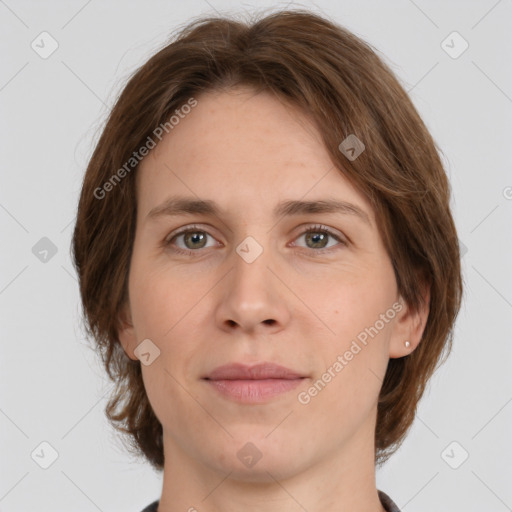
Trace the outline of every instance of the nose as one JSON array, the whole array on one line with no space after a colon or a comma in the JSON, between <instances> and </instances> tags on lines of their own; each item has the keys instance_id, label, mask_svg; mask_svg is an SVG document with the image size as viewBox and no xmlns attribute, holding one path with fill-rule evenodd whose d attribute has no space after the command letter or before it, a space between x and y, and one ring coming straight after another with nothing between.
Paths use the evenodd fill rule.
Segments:
<instances>
[{"instance_id":1,"label":"nose","mask_svg":"<svg viewBox=\"0 0 512 512\"><path fill-rule=\"evenodd\" d=\"M254 261L249 262L234 251L233 256L233 268L221 282L220 295L215 315L217 324L223 331L232 332L238 330L245 333L258 334L269 334L278 332L286 326L290 319L289 305L286 300L286 288L276 275L278 271L273 263L271 251L265 249Z\"/></svg>"}]
</instances>

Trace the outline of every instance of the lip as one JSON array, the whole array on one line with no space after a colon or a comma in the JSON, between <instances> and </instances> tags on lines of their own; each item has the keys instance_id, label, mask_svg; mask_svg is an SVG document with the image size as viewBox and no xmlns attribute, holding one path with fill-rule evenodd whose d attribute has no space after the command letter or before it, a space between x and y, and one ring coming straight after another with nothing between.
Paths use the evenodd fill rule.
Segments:
<instances>
[{"instance_id":1,"label":"lip","mask_svg":"<svg viewBox=\"0 0 512 512\"><path fill-rule=\"evenodd\" d=\"M218 367L208 374L205 378L209 380L252 380L275 379L281 379L290 380L305 377L299 373L285 367L269 362L264 362L253 365L247 365L239 363L226 364Z\"/></svg>"},{"instance_id":2,"label":"lip","mask_svg":"<svg viewBox=\"0 0 512 512\"><path fill-rule=\"evenodd\" d=\"M272 398L292 390L298 386L306 377L295 371L273 363L266 362L250 366L238 363L223 365L210 372L204 379L212 388L223 396L237 402L246 403L263 403Z\"/></svg>"}]
</instances>

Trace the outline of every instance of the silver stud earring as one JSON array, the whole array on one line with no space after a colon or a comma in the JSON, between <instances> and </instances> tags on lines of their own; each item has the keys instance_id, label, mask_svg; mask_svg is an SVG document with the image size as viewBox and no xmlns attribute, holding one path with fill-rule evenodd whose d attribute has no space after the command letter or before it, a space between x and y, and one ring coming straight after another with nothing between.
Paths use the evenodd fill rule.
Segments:
<instances>
[{"instance_id":1,"label":"silver stud earring","mask_svg":"<svg viewBox=\"0 0 512 512\"><path fill-rule=\"evenodd\" d=\"M410 340L409 342L408 340L404 342L405 347L408 348L411 346Z\"/></svg>"}]
</instances>

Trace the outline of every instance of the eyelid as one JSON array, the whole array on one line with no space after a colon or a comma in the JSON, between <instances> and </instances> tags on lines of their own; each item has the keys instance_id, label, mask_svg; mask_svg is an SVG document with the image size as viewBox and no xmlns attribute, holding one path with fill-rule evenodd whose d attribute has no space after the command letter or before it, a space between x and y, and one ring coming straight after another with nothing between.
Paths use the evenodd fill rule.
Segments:
<instances>
[{"instance_id":1,"label":"eyelid","mask_svg":"<svg viewBox=\"0 0 512 512\"><path fill-rule=\"evenodd\" d=\"M173 231L167 235L164 239L164 242L169 242L175 237L179 235L187 232L196 230L197 231L203 231L207 232L206 228L205 230L201 225L195 224L191 224L193 225L187 225L177 229L177 230Z\"/></svg>"}]
</instances>

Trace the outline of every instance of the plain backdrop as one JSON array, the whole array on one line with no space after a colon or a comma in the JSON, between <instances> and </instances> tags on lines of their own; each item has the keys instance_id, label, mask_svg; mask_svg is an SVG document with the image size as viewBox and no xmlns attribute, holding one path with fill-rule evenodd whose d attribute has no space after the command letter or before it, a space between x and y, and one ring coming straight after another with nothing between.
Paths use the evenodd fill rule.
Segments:
<instances>
[{"instance_id":1,"label":"plain backdrop","mask_svg":"<svg viewBox=\"0 0 512 512\"><path fill-rule=\"evenodd\" d=\"M287 3L214 0L102 2L98 0L44 1L0 0L0 124L1 158L0 217L2 251L0 255L0 511L5 512L35 511L138 512L161 494L161 476L142 461L130 457L103 414L110 385L81 327L78 285L70 257L70 243L82 177L103 121L128 76L162 45L178 26L197 16L283 8ZM510 34L512 7L510 0L452 1L320 1L289 4L312 9L343 25L374 46L399 77L441 149L453 191L453 209L463 250L465 300L457 323L453 354L434 376L419 407L415 423L399 452L377 473L378 488L388 493L404 512L497 512L512 510L512 450L510 435L512 428L511 334L512 322L512 158L511 154L512 88L512 40ZM40 466L54 461L46 470Z\"/></svg>"}]
</instances>

